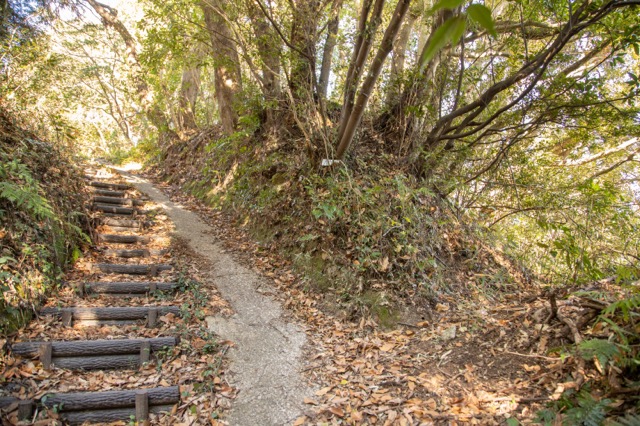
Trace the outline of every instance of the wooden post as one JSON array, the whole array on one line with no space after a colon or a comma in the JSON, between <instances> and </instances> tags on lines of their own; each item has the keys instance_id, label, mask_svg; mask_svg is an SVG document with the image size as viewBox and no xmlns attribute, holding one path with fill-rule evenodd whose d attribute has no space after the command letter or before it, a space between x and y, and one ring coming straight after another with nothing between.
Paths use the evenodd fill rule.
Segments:
<instances>
[{"instance_id":1,"label":"wooden post","mask_svg":"<svg viewBox=\"0 0 640 426\"><path fill-rule=\"evenodd\" d=\"M149 341L145 341L141 343L140 348L140 365L142 366L150 361L151 344Z\"/></svg>"},{"instance_id":2,"label":"wooden post","mask_svg":"<svg viewBox=\"0 0 640 426\"><path fill-rule=\"evenodd\" d=\"M51 369L52 357L52 342L44 342L40 347L39 358L43 366L43 369L47 371Z\"/></svg>"},{"instance_id":3,"label":"wooden post","mask_svg":"<svg viewBox=\"0 0 640 426\"><path fill-rule=\"evenodd\" d=\"M136 420L138 425L142 425L146 426L149 425L149 403L147 390L137 390L135 396L135 404Z\"/></svg>"},{"instance_id":4,"label":"wooden post","mask_svg":"<svg viewBox=\"0 0 640 426\"><path fill-rule=\"evenodd\" d=\"M148 275L154 277L158 275L158 267L156 264L152 264L149 268L149 270Z\"/></svg>"},{"instance_id":5,"label":"wooden post","mask_svg":"<svg viewBox=\"0 0 640 426\"><path fill-rule=\"evenodd\" d=\"M158 310L156 307L153 307L148 309L147 320L147 327L152 328L156 327L157 322Z\"/></svg>"},{"instance_id":6,"label":"wooden post","mask_svg":"<svg viewBox=\"0 0 640 426\"><path fill-rule=\"evenodd\" d=\"M71 311L69 310L65 310L63 311L62 312L62 320L63 326L68 327L70 327L72 324L72 318L73 316Z\"/></svg>"},{"instance_id":7,"label":"wooden post","mask_svg":"<svg viewBox=\"0 0 640 426\"><path fill-rule=\"evenodd\" d=\"M85 295L85 284L83 283L78 283L76 287L76 292L79 297L83 298Z\"/></svg>"},{"instance_id":8,"label":"wooden post","mask_svg":"<svg viewBox=\"0 0 640 426\"><path fill-rule=\"evenodd\" d=\"M149 293L152 294L156 292L157 290L157 283L155 282L151 282L149 285Z\"/></svg>"},{"instance_id":9,"label":"wooden post","mask_svg":"<svg viewBox=\"0 0 640 426\"><path fill-rule=\"evenodd\" d=\"M33 415L33 400L21 400L18 404L18 420L27 421L31 422Z\"/></svg>"}]
</instances>

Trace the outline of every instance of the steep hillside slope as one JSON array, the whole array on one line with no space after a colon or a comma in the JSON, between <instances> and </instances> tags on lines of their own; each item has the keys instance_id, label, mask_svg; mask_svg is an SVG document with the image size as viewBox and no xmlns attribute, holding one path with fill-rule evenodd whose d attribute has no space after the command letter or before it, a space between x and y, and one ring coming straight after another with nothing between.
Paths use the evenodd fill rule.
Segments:
<instances>
[{"instance_id":1,"label":"steep hillside slope","mask_svg":"<svg viewBox=\"0 0 640 426\"><path fill-rule=\"evenodd\" d=\"M33 309L47 292L58 284L58 278L65 265L80 254L79 246L88 240L83 231L88 220L83 205L82 176L66 154L52 145L40 140L34 135L17 127L6 113L0 111L0 281L2 288L2 297L0 301L0 329L3 334L12 331L29 318Z\"/></svg>"}]
</instances>

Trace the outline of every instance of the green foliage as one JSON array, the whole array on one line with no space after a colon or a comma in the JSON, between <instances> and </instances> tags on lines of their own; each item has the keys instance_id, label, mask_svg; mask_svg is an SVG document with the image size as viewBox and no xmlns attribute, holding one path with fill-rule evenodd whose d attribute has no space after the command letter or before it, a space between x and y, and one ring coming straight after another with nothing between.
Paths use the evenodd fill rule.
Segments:
<instances>
[{"instance_id":1,"label":"green foliage","mask_svg":"<svg viewBox=\"0 0 640 426\"><path fill-rule=\"evenodd\" d=\"M448 18L433 34L430 43L424 51L420 59L420 60L422 70L437 53L450 43L454 45L459 41L466 27L466 18L459 16Z\"/></svg>"},{"instance_id":2,"label":"green foliage","mask_svg":"<svg viewBox=\"0 0 640 426\"><path fill-rule=\"evenodd\" d=\"M621 355L621 350L615 343L602 339L589 339L581 342L577 347L579 356L586 360L591 360L595 357L600 363L600 365L605 367L612 361Z\"/></svg>"},{"instance_id":3,"label":"green foliage","mask_svg":"<svg viewBox=\"0 0 640 426\"><path fill-rule=\"evenodd\" d=\"M2 291L0 302L0 329L4 332L11 331L28 319L33 308L50 289L55 286L65 265L80 255L79 246L89 240L83 232L83 200L79 187L81 179L62 153L12 125L5 115L0 111L0 215L0 280Z\"/></svg>"},{"instance_id":4,"label":"green foliage","mask_svg":"<svg viewBox=\"0 0 640 426\"><path fill-rule=\"evenodd\" d=\"M490 33L493 37L497 36L493 19L491 15L491 11L485 6L480 4L472 4L467 7L466 12L456 16L450 17L432 33L430 44L424 50L420 59L420 71L431 61L437 53L449 44L455 45L459 42L467 27L468 22L476 24ZM440 0L430 9L430 15L442 9L447 9L454 10L463 4L465 0Z\"/></svg>"},{"instance_id":5,"label":"green foliage","mask_svg":"<svg viewBox=\"0 0 640 426\"><path fill-rule=\"evenodd\" d=\"M577 396L577 405L570 408L566 411L566 415L563 424L572 425L595 426L601 426L606 417L606 414L609 409L608 405L613 401L606 399L596 400L590 393L583 389Z\"/></svg>"},{"instance_id":6,"label":"green foliage","mask_svg":"<svg viewBox=\"0 0 640 426\"><path fill-rule=\"evenodd\" d=\"M25 209L32 216L37 219L44 220L50 220L54 219L54 214L50 205L42 194L42 190L31 174L26 165L20 163L18 159L9 160L4 153L0 153L0 197L10 202L15 207Z\"/></svg>"},{"instance_id":7,"label":"green foliage","mask_svg":"<svg viewBox=\"0 0 640 426\"><path fill-rule=\"evenodd\" d=\"M628 414L624 417L616 419L618 420L607 422L607 426L635 426L639 424L640 424L640 415L635 414Z\"/></svg>"},{"instance_id":8,"label":"green foliage","mask_svg":"<svg viewBox=\"0 0 640 426\"><path fill-rule=\"evenodd\" d=\"M612 316L617 314L618 310L625 321L630 321L631 312L637 314L640 309L640 292L629 297L612 303L604 310L604 315Z\"/></svg>"}]
</instances>

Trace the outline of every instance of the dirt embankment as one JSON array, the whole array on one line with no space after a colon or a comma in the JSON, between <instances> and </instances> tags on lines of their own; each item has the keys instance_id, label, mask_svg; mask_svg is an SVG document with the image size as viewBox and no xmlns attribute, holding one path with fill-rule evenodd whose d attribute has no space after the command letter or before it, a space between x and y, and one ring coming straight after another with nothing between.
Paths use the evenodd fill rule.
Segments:
<instances>
[{"instance_id":1,"label":"dirt embankment","mask_svg":"<svg viewBox=\"0 0 640 426\"><path fill-rule=\"evenodd\" d=\"M59 148L16 126L10 116L0 110L0 282L2 286L2 297L0 301L0 333L7 334L24 324L49 290L57 285L61 272L67 264L80 254L79 246L87 242L88 221L84 206L83 178L81 172L74 165L69 155Z\"/></svg>"}]
</instances>

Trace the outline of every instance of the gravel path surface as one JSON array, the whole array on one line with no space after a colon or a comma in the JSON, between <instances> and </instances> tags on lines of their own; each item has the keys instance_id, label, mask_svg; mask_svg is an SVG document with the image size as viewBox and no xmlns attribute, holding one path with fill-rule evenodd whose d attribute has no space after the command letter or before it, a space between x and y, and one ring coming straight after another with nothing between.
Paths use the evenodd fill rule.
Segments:
<instances>
[{"instance_id":1,"label":"gravel path surface","mask_svg":"<svg viewBox=\"0 0 640 426\"><path fill-rule=\"evenodd\" d=\"M280 303L260 292L260 286L266 285L256 273L237 262L229 254L225 253L209 232L211 228L200 220L196 214L173 202L149 182L139 177L122 172L125 179L162 206L175 224L176 234L185 240L197 252L210 260L213 266L211 276L223 297L231 304L236 313L232 318L206 317L208 327L222 338L233 341L236 345L229 353L231 364L229 374L234 386L240 391L233 405L228 421L230 425L281 425L290 424L303 413L303 396L311 396L313 391L305 382L300 372L304 368L302 350L307 338L302 328L284 318Z\"/></svg>"}]
</instances>

